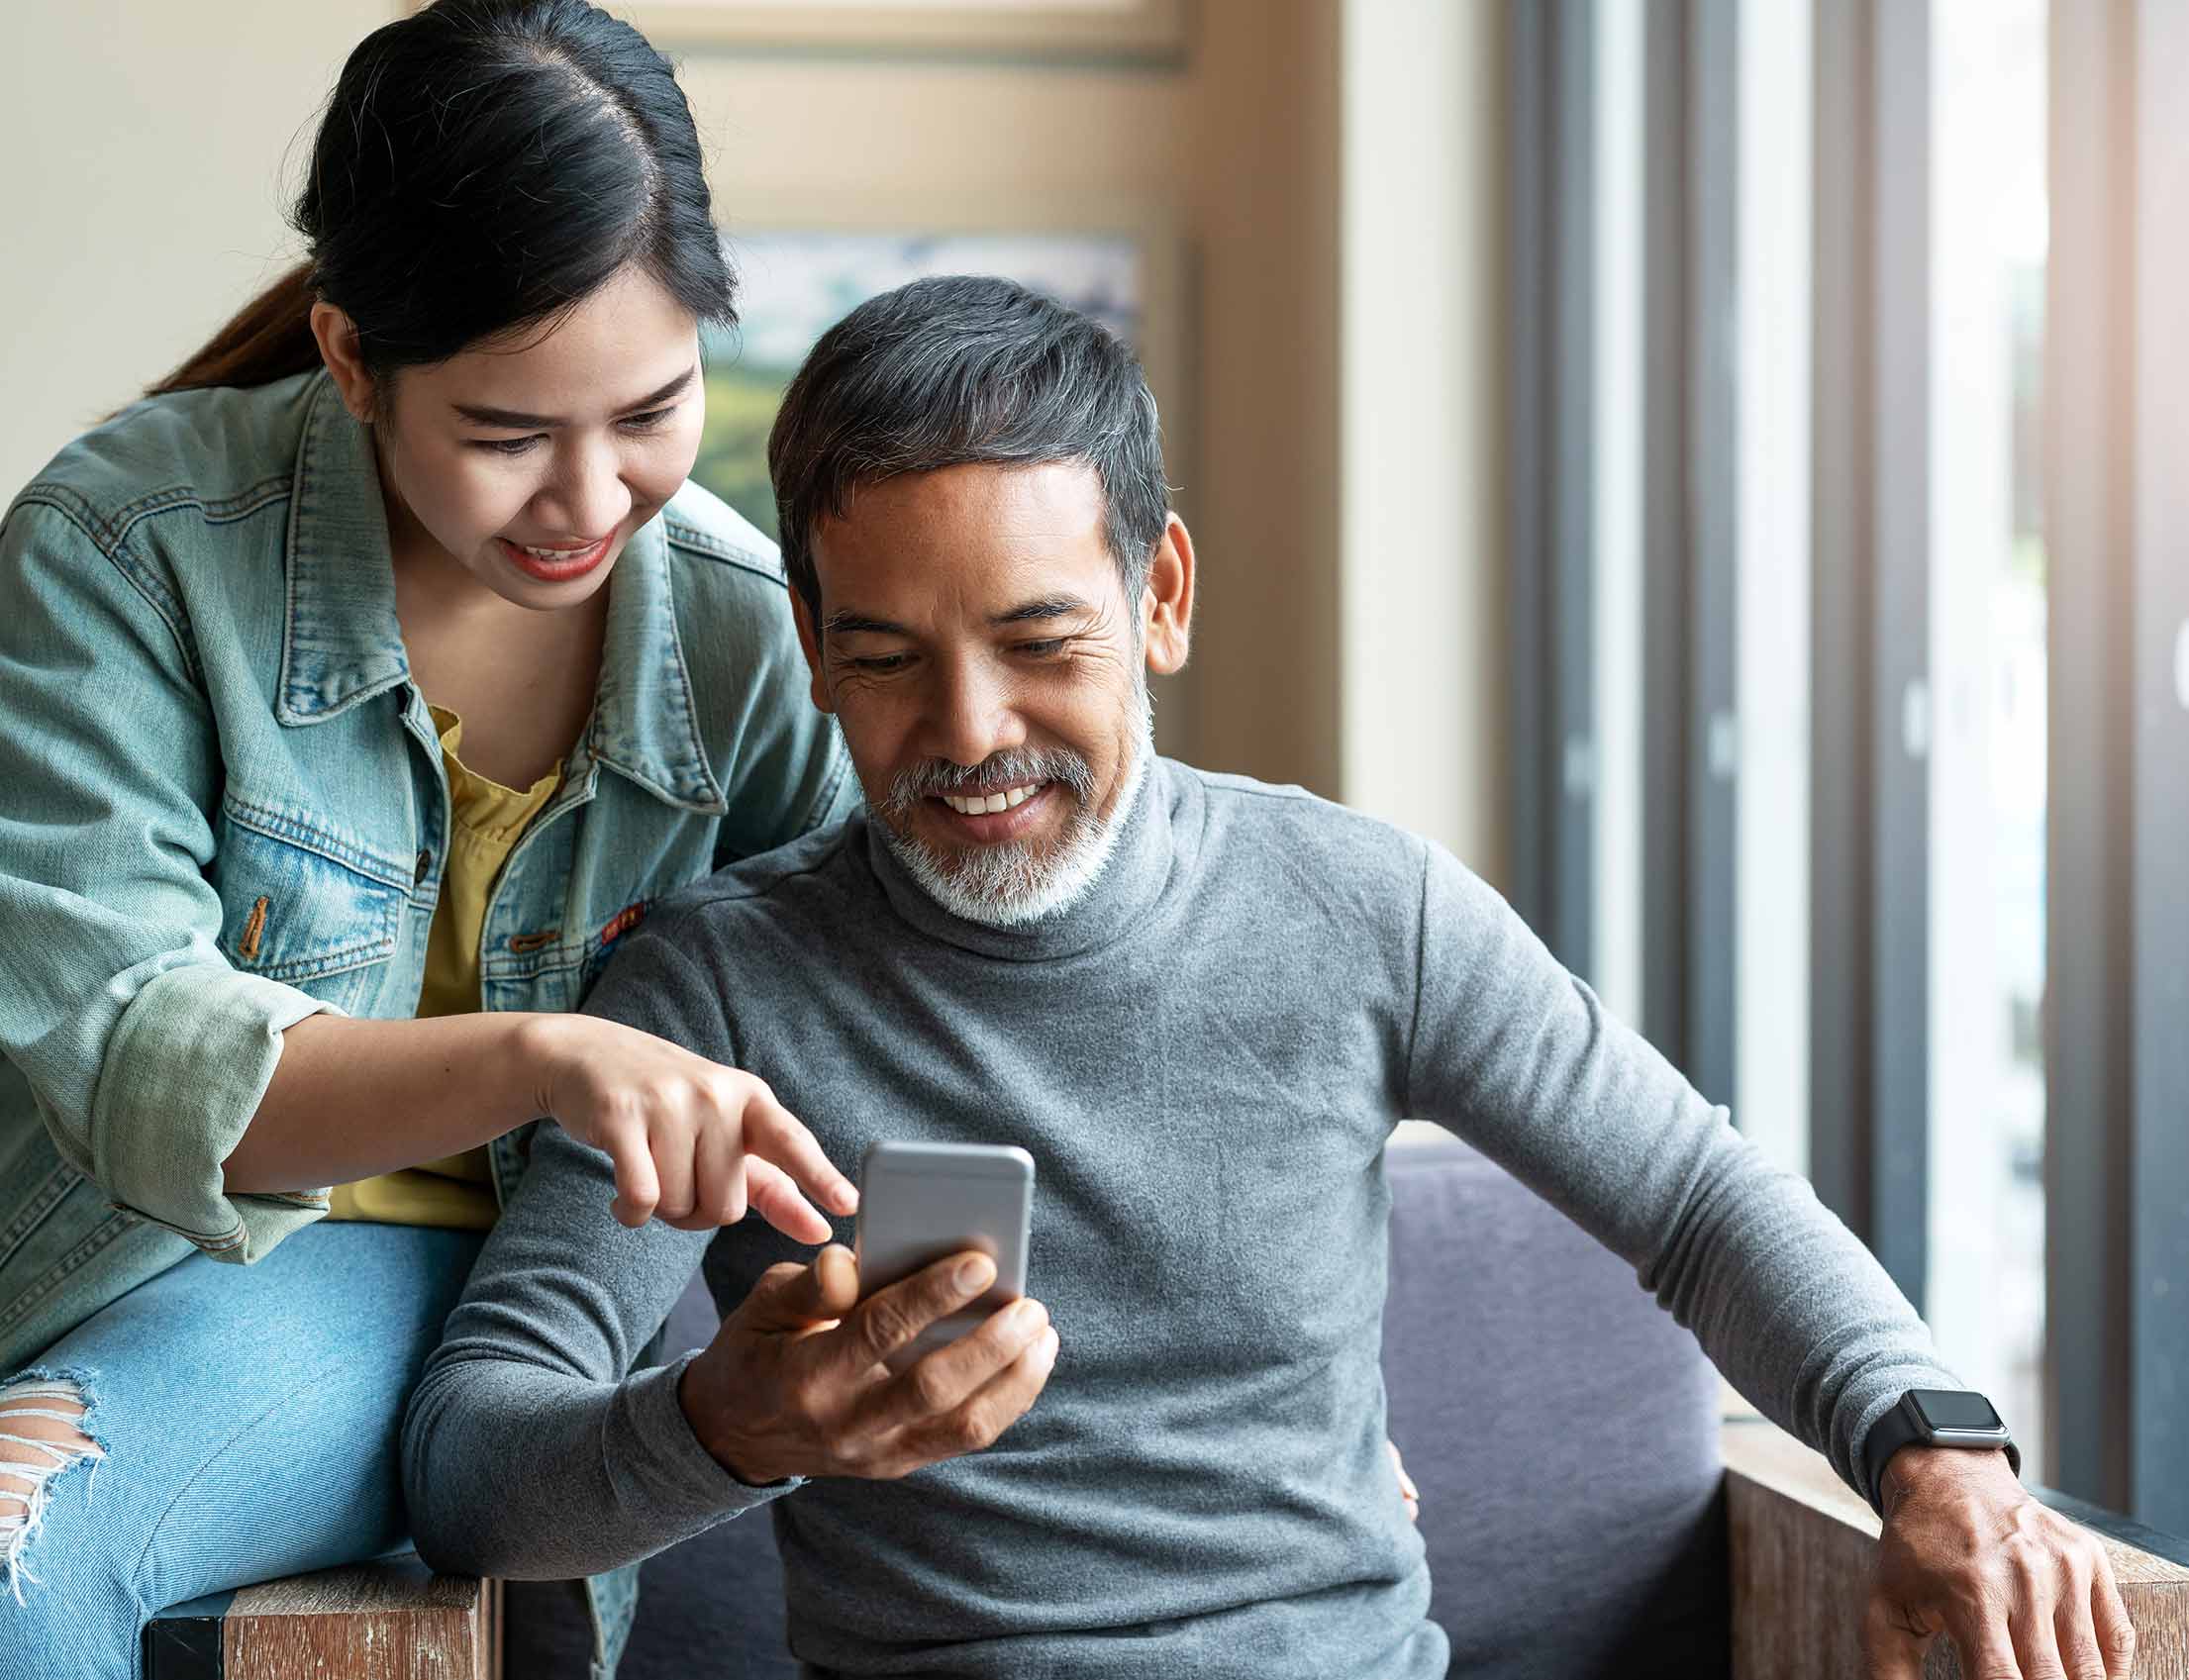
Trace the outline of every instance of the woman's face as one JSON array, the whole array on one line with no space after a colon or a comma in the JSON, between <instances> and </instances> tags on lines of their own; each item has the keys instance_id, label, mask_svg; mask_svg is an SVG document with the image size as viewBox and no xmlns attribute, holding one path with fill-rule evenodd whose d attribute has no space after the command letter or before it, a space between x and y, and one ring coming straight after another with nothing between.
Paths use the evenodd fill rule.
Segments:
<instances>
[{"instance_id":1,"label":"woman's face","mask_svg":"<svg viewBox=\"0 0 2189 1680\"><path fill-rule=\"evenodd\" d=\"M398 558L451 559L481 585L512 603L546 611L575 606L602 588L629 536L649 520L683 483L696 457L704 415L696 319L658 283L636 266L626 266L543 337L535 328L500 344L466 349L442 364L407 369L370 403L394 546Z\"/></svg>"}]
</instances>

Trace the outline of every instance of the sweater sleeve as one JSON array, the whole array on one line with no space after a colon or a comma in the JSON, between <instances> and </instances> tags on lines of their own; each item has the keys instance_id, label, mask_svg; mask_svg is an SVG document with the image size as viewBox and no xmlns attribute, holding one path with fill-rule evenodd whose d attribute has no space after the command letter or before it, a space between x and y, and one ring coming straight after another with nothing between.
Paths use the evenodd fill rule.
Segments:
<instances>
[{"instance_id":1,"label":"sweater sleeve","mask_svg":"<svg viewBox=\"0 0 2189 1680\"><path fill-rule=\"evenodd\" d=\"M536 1128L530 1163L484 1249L410 1401L402 1434L405 1487L420 1554L438 1569L510 1578L565 1578L591 1574L647 1556L774 1498L796 1482L754 1488L734 1478L701 1446L681 1409L677 1387L690 1353L654 1369L630 1369L696 1271L712 1237L651 1221L633 1231L613 1219L614 1174L610 1159L548 1122ZM691 962L649 929L619 952L585 1009L724 1059L720 1002Z\"/></svg>"},{"instance_id":2,"label":"sweater sleeve","mask_svg":"<svg viewBox=\"0 0 2189 1680\"><path fill-rule=\"evenodd\" d=\"M1425 843L1418 927L1419 979L1407 1073L1410 1114L1441 1124L1484 1152L1636 1268L1639 1280L1699 1341L1720 1370L1766 1416L1827 1455L1839 1475L1867 1500L1860 1455L1870 1427L1908 1388L1963 1386L1940 1362L1925 1325L1870 1253L1798 1176L1776 1169L1641 1036L1608 1015L1589 988L1562 968L1501 897L1439 847Z\"/></svg>"}]
</instances>

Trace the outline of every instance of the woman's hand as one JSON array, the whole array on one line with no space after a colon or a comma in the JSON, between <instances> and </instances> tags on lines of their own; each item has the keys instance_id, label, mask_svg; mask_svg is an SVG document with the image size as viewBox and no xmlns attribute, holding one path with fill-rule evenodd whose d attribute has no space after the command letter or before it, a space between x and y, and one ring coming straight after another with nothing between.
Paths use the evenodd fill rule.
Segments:
<instances>
[{"instance_id":1,"label":"woman's hand","mask_svg":"<svg viewBox=\"0 0 2189 1680\"><path fill-rule=\"evenodd\" d=\"M612 1210L620 1223L636 1229L652 1217L683 1231L707 1231L741 1222L749 1207L788 1237L810 1244L829 1241L833 1230L813 1202L844 1216L856 1211L857 1191L825 1155L807 1128L778 1103L765 1082L633 1028L584 1015L539 1016L529 1023L526 1048L536 1070L538 1111L551 1117L570 1135L610 1155L618 1189Z\"/></svg>"}]
</instances>

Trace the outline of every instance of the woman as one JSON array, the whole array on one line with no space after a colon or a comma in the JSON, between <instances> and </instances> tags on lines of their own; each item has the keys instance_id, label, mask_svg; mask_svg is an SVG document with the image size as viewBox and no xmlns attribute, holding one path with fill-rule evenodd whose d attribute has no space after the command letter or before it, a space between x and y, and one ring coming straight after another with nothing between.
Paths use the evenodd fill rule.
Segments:
<instances>
[{"instance_id":1,"label":"woman","mask_svg":"<svg viewBox=\"0 0 2189 1680\"><path fill-rule=\"evenodd\" d=\"M545 1114L615 1157L620 1219L713 1227L753 1208L799 1240L823 1240L853 1192L759 1083L637 1032L569 1013L617 939L661 892L840 815L857 790L822 717L812 711L772 550L725 506L685 484L702 426L698 329L735 319L690 112L668 66L635 31L579 0L446 0L368 37L340 76L295 215L310 256L145 400L70 445L13 502L0 531L0 1675L133 1676L148 1615L198 1593L382 1553L404 1542L396 1442L404 1398Z\"/></svg>"}]
</instances>

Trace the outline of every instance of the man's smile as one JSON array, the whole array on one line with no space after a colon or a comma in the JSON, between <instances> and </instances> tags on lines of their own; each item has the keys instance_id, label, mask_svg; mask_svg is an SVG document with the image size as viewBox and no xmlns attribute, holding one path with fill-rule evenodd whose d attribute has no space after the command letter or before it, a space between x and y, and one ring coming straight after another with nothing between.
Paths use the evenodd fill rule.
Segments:
<instances>
[{"instance_id":1,"label":"man's smile","mask_svg":"<svg viewBox=\"0 0 2189 1680\"><path fill-rule=\"evenodd\" d=\"M939 795L953 810L965 815L976 815L986 812L998 812L1015 807L1040 790L1044 783L1027 782L998 791L976 792L969 795Z\"/></svg>"},{"instance_id":2,"label":"man's smile","mask_svg":"<svg viewBox=\"0 0 2189 1680\"><path fill-rule=\"evenodd\" d=\"M1055 781L1015 784L988 792L931 795L927 802L947 832L980 844L992 844L1026 838L1045 821L1054 801Z\"/></svg>"}]
</instances>

